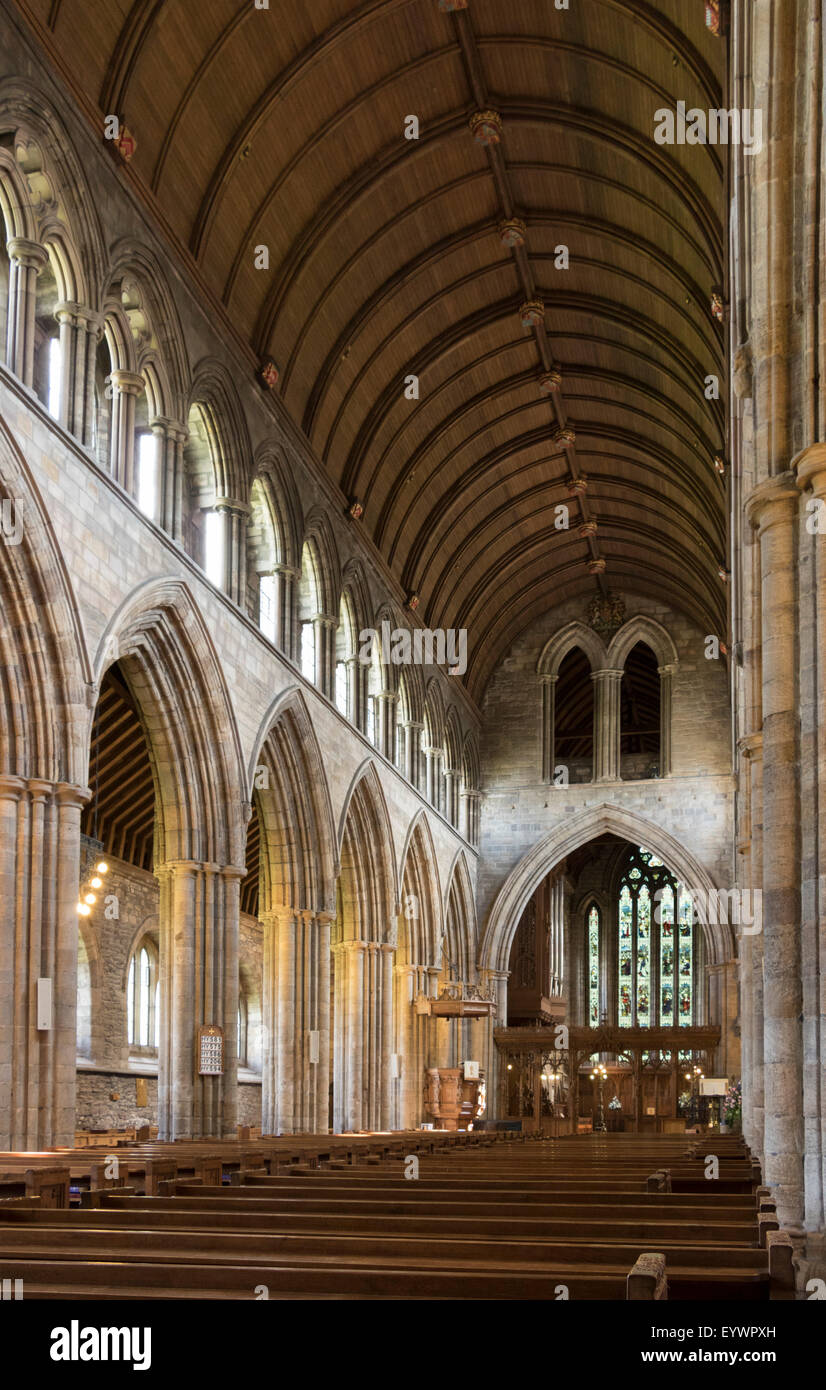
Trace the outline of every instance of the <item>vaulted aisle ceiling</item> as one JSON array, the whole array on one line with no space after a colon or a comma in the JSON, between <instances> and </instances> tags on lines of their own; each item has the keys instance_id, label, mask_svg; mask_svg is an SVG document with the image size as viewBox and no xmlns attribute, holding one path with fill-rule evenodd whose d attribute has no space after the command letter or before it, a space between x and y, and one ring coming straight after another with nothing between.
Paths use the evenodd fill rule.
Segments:
<instances>
[{"instance_id":1,"label":"vaulted aisle ceiling","mask_svg":"<svg viewBox=\"0 0 826 1390\"><path fill-rule=\"evenodd\" d=\"M704 378L724 374L723 331L710 312L710 290L723 284L724 150L714 146L659 146L653 139L655 110L682 102L705 109L720 107L724 44L705 29L702 0L573 0L566 11L545 0L468 0L468 9L444 14L437 0L272 0L268 12L244 0L17 0L76 90L95 94L100 115L118 112L138 139L131 168L256 353L276 358L283 401L344 493L365 503L364 524L430 626L468 628L470 692L478 698L492 667L526 623L562 600L616 588L670 600L712 633L725 631L725 488L713 465L723 443L723 404L704 398ZM489 108L501 115L501 142L485 147L470 131L471 116ZM500 224L511 217L525 221L525 245L511 249L500 239ZM522 327L520 305L543 300L545 315L536 327ZM562 389L543 395L539 378L558 367ZM559 503L570 506L570 529L554 529ZM253 266L258 245L269 247L270 270ZM405 397L406 375L419 376L419 399ZM406 116L418 117L419 139L404 139ZM557 266L561 245L569 247L569 269ZM584 473L588 491L570 491Z\"/></svg>"}]
</instances>

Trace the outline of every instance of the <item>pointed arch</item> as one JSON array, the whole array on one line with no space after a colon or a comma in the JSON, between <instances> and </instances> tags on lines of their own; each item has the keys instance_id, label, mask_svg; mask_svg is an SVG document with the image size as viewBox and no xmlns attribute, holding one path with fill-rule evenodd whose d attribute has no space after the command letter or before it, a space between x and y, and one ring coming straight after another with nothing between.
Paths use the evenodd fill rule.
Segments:
<instances>
[{"instance_id":1,"label":"pointed arch","mask_svg":"<svg viewBox=\"0 0 826 1390\"><path fill-rule=\"evenodd\" d=\"M204 619L185 583L172 577L149 580L131 593L113 616L104 633L95 658L95 677L98 689L106 668L117 658L138 705L145 728L156 786L156 862L183 860L242 866L245 858L241 808L245 780L239 736L224 674Z\"/></svg>"},{"instance_id":2,"label":"pointed arch","mask_svg":"<svg viewBox=\"0 0 826 1390\"><path fill-rule=\"evenodd\" d=\"M260 483L266 502L275 540L275 562L296 572L300 564L301 540L304 530L304 523L300 501L295 490L291 471L281 450L268 442L257 448L253 456L252 478Z\"/></svg>"},{"instance_id":3,"label":"pointed arch","mask_svg":"<svg viewBox=\"0 0 826 1390\"><path fill-rule=\"evenodd\" d=\"M474 732L468 731L465 736L462 748L461 768L462 774L462 791L476 791L480 789L481 780L478 739Z\"/></svg>"},{"instance_id":4,"label":"pointed arch","mask_svg":"<svg viewBox=\"0 0 826 1390\"><path fill-rule=\"evenodd\" d=\"M332 808L322 755L302 690L294 686L274 700L260 726L248 772L251 799L256 798L261 830L261 911L270 911L280 906L291 907L294 911L333 912L335 907L335 883L338 872L338 857Z\"/></svg>"},{"instance_id":5,"label":"pointed arch","mask_svg":"<svg viewBox=\"0 0 826 1390\"><path fill-rule=\"evenodd\" d=\"M312 553L316 573L320 611L331 616L337 616L341 582L340 566L336 544L327 516L320 507L312 508L306 519L303 540Z\"/></svg>"},{"instance_id":6,"label":"pointed arch","mask_svg":"<svg viewBox=\"0 0 826 1390\"><path fill-rule=\"evenodd\" d=\"M442 957L446 956L450 968L456 970L455 978L466 983L474 981L476 976L477 937L475 900L469 871L464 850L459 850L454 859L448 879L444 902L444 934L442 946Z\"/></svg>"},{"instance_id":7,"label":"pointed arch","mask_svg":"<svg viewBox=\"0 0 826 1390\"><path fill-rule=\"evenodd\" d=\"M581 845L606 833L613 834L634 844L644 845L658 856L683 883L708 895L718 888L710 874L692 852L666 830L640 815L603 802L566 820L528 852L509 874L494 900L481 936L479 959L480 966L506 971L511 945L517 926L528 900L542 879L563 859ZM735 947L731 925L723 923L704 925L710 963L723 963L735 957Z\"/></svg>"},{"instance_id":8,"label":"pointed arch","mask_svg":"<svg viewBox=\"0 0 826 1390\"><path fill-rule=\"evenodd\" d=\"M545 645L540 655L537 665L537 675L554 678L558 675L560 665L565 657L573 648L578 647L582 650L589 662L592 672L604 668L607 664L605 646L593 629L578 621L572 621L560 628Z\"/></svg>"},{"instance_id":9,"label":"pointed arch","mask_svg":"<svg viewBox=\"0 0 826 1390\"><path fill-rule=\"evenodd\" d=\"M664 627L653 619L644 615L637 615L623 624L611 640L606 656L606 665L612 669L619 670L623 668L628 655L635 645L640 642L646 644L654 654L660 667L677 664L678 658L676 647L670 635Z\"/></svg>"},{"instance_id":10,"label":"pointed arch","mask_svg":"<svg viewBox=\"0 0 826 1390\"><path fill-rule=\"evenodd\" d=\"M149 247L125 237L113 246L104 292L110 303L115 300L122 306L135 346L135 370L144 375L148 389L158 399L149 399L156 415L182 421L186 418L185 405L190 388L190 374L183 330L175 301L162 266Z\"/></svg>"},{"instance_id":11,"label":"pointed arch","mask_svg":"<svg viewBox=\"0 0 826 1390\"><path fill-rule=\"evenodd\" d=\"M64 265L72 271L74 294L70 297L92 309L98 308L105 272L105 244L97 207L82 164L59 116L52 108L48 95L27 74L25 81L14 76L0 81L0 134L12 133L14 148L11 156L20 171L19 191L23 194L16 229L8 234L59 246Z\"/></svg>"},{"instance_id":12,"label":"pointed arch","mask_svg":"<svg viewBox=\"0 0 826 1390\"><path fill-rule=\"evenodd\" d=\"M442 917L443 907L437 860L430 826L424 810L420 809L409 825L401 860L400 880L402 887L398 940L397 960L401 963L422 966L438 964L438 945L443 933Z\"/></svg>"},{"instance_id":13,"label":"pointed arch","mask_svg":"<svg viewBox=\"0 0 826 1390\"><path fill-rule=\"evenodd\" d=\"M0 773L85 787L88 713L85 690L91 681L91 671L75 595L39 491L9 426L0 418L0 503L3 537L0 543L0 589L3 595L3 619L0 634Z\"/></svg>"},{"instance_id":14,"label":"pointed arch","mask_svg":"<svg viewBox=\"0 0 826 1390\"><path fill-rule=\"evenodd\" d=\"M198 415L206 451L202 460L194 459L194 439L189 450L188 464L191 473L197 473L197 483L202 495L201 506L213 506L217 500L226 499L248 503L249 479L251 475L251 449L245 416L235 385L230 374L221 362L214 358L203 358L195 367L187 402L187 419L192 420L193 414ZM201 472L211 472L211 476L201 477Z\"/></svg>"},{"instance_id":15,"label":"pointed arch","mask_svg":"<svg viewBox=\"0 0 826 1390\"><path fill-rule=\"evenodd\" d=\"M339 883L341 912L339 926L345 937L365 941L384 942L391 934L391 925L398 914L399 892L391 824L385 797L374 762L368 758L357 771L346 796L340 819L338 838L341 870Z\"/></svg>"}]
</instances>

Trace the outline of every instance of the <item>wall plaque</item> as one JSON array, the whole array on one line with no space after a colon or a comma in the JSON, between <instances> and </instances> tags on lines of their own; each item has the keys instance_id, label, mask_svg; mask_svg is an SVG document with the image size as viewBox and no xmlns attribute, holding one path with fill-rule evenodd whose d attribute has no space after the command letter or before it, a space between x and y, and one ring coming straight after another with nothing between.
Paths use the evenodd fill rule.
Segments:
<instances>
[{"instance_id":1,"label":"wall plaque","mask_svg":"<svg viewBox=\"0 0 826 1390\"><path fill-rule=\"evenodd\" d=\"M223 1074L223 1046L224 1042L222 1029L216 1025L202 1025L199 1030L198 1041L199 1075L218 1075Z\"/></svg>"}]
</instances>

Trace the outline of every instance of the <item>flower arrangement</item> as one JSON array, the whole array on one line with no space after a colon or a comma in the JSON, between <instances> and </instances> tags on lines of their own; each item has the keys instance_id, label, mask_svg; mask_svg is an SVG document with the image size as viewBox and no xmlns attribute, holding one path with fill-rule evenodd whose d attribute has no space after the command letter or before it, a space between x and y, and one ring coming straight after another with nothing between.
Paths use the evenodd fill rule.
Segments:
<instances>
[{"instance_id":1,"label":"flower arrangement","mask_svg":"<svg viewBox=\"0 0 826 1390\"><path fill-rule=\"evenodd\" d=\"M622 1107L621 1101L616 1094L609 1102L608 1108L613 1111L619 1111Z\"/></svg>"},{"instance_id":2,"label":"flower arrangement","mask_svg":"<svg viewBox=\"0 0 826 1390\"><path fill-rule=\"evenodd\" d=\"M722 1101L722 1118L724 1123L733 1128L740 1126L742 1111L742 1086L739 1080L728 1088Z\"/></svg>"}]
</instances>

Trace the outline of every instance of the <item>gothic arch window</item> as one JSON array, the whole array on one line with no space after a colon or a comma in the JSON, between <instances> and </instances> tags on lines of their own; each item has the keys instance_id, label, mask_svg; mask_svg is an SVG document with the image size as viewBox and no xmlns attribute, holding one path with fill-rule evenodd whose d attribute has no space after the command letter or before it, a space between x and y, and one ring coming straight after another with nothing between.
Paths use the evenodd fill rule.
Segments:
<instances>
[{"instance_id":1,"label":"gothic arch window","mask_svg":"<svg viewBox=\"0 0 826 1390\"><path fill-rule=\"evenodd\" d=\"M587 995L588 1027L598 1027L600 1020L600 956L601 914L596 904L592 904L586 913L587 971Z\"/></svg>"},{"instance_id":2,"label":"gothic arch window","mask_svg":"<svg viewBox=\"0 0 826 1390\"><path fill-rule=\"evenodd\" d=\"M661 752L660 677L656 656L646 642L640 640L628 653L623 670L620 698L620 767L623 780L635 780L661 776Z\"/></svg>"},{"instance_id":3,"label":"gothic arch window","mask_svg":"<svg viewBox=\"0 0 826 1390\"><path fill-rule=\"evenodd\" d=\"M354 723L357 703L356 697L357 693L356 686L359 676L357 657L358 634L354 603L350 593L346 588L342 593L339 608L339 619L335 641L335 663L334 700L339 712Z\"/></svg>"},{"instance_id":4,"label":"gothic arch window","mask_svg":"<svg viewBox=\"0 0 826 1390\"><path fill-rule=\"evenodd\" d=\"M562 785L591 782L593 776L594 710L594 689L588 657L580 647L575 646L566 654L559 667L555 695L551 780Z\"/></svg>"},{"instance_id":5,"label":"gothic arch window","mask_svg":"<svg viewBox=\"0 0 826 1390\"><path fill-rule=\"evenodd\" d=\"M697 949L692 898L688 891L650 851L641 847L631 851L621 878L618 896L618 1020L619 1026L689 1026L695 1019L694 981Z\"/></svg>"},{"instance_id":6,"label":"gothic arch window","mask_svg":"<svg viewBox=\"0 0 826 1390\"><path fill-rule=\"evenodd\" d=\"M237 1056L239 1066L244 1067L248 1066L249 1016L248 1002L242 979L239 981L239 987L237 1017Z\"/></svg>"},{"instance_id":7,"label":"gothic arch window","mask_svg":"<svg viewBox=\"0 0 826 1390\"><path fill-rule=\"evenodd\" d=\"M127 1007L127 1039L130 1049L157 1052L159 1044L159 961L157 949L151 937L145 935L132 954L128 970L126 995Z\"/></svg>"}]
</instances>

